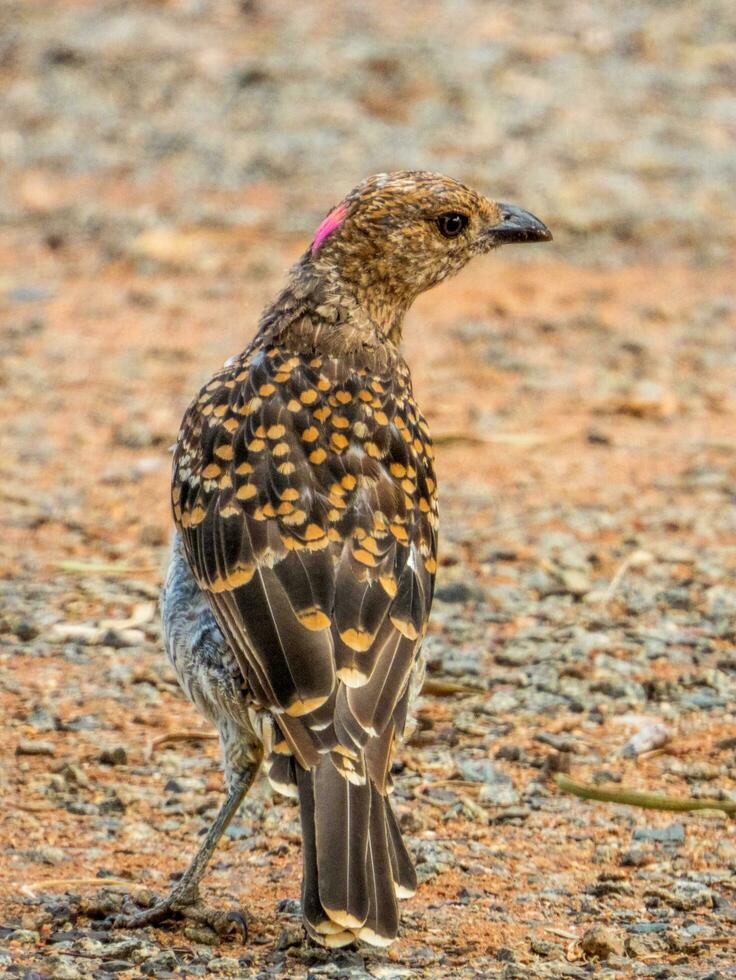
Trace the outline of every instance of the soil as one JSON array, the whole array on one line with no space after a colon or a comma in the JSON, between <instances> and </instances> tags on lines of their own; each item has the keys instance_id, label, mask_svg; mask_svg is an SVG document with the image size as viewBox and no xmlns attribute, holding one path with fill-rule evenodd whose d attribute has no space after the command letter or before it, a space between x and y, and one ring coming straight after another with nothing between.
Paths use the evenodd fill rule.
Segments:
<instances>
[{"instance_id":1,"label":"soil","mask_svg":"<svg viewBox=\"0 0 736 980\"><path fill-rule=\"evenodd\" d=\"M588 783L727 801L736 799L736 311L734 207L734 8L716 0L674 5L442 3L432 13L415 3L88 2L6 2L0 11L0 350L0 535L0 974L32 978L213 976L454 977L727 977L736 975L736 824L723 812L665 813L585 801L559 791L557 772ZM297 809L258 783L223 842L203 887L210 902L247 908L251 933L246 946L179 923L134 934L110 928L124 893L166 892L219 806L222 788L218 745L178 688L162 653L156 603L171 532L168 498L170 452L184 408L203 380L251 338L258 315L327 208L367 172L402 166L443 170L540 214L556 235L552 245L498 251L417 302L407 321L405 345L417 395L435 436L442 524L438 591L427 643L429 687L396 765L396 809L418 866L421 888L403 907L402 934L390 951L322 952L304 942L298 915L300 851Z\"/></svg>"}]
</instances>

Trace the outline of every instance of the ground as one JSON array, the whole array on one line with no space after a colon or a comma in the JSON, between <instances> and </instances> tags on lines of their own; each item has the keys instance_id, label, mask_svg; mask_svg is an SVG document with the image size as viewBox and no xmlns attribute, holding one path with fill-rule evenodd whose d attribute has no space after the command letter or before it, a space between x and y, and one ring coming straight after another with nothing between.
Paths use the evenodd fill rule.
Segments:
<instances>
[{"instance_id":1,"label":"ground","mask_svg":"<svg viewBox=\"0 0 736 980\"><path fill-rule=\"evenodd\" d=\"M729 5L697 2L679 10L645 2L623 16L615 5L439 5L431 25L415 4L336 5L12 3L0 15L0 74L5 85L0 150L7 179L0 189L1 444L0 769L0 968L9 976L68 978L93 976L724 977L736 975L736 824L722 812L661 813L581 800L559 792L554 775L687 797L736 799L736 301L734 232L721 215L733 211L733 43L724 39ZM228 833L204 885L209 900L248 908L251 934L246 946L180 924L135 935L109 929L123 893L165 892L222 799L217 742L166 737L208 728L181 695L162 654L156 604L171 528L168 506L169 449L188 399L224 359L248 343L259 313L327 208L366 172L400 164L442 169L540 213L556 233L553 245L501 250L418 302L407 320L405 352L436 443L442 527L438 591L428 638L429 683L411 740L397 755L395 804L419 870L420 890L403 908L402 936L389 952L324 953L304 944L298 917L300 850L296 808L258 784Z\"/></svg>"}]
</instances>

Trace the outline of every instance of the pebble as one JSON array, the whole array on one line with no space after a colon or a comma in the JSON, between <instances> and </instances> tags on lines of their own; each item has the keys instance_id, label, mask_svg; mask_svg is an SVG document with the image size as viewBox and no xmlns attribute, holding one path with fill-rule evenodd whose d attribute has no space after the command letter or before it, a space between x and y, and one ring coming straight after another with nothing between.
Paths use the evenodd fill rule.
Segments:
<instances>
[{"instance_id":1,"label":"pebble","mask_svg":"<svg viewBox=\"0 0 736 980\"><path fill-rule=\"evenodd\" d=\"M143 975L155 977L159 975L164 971L173 970L177 969L179 964L175 953L170 950L165 950L152 957L145 960L140 966L140 971Z\"/></svg>"},{"instance_id":2,"label":"pebble","mask_svg":"<svg viewBox=\"0 0 736 980\"><path fill-rule=\"evenodd\" d=\"M78 980L85 975L72 961L66 960L61 960L53 966L51 974L52 980Z\"/></svg>"},{"instance_id":3,"label":"pebble","mask_svg":"<svg viewBox=\"0 0 736 980\"><path fill-rule=\"evenodd\" d=\"M693 911L697 909L712 908L714 903L714 898L712 890L702 883L685 879L677 879L674 884L666 889L659 889L654 893L666 904L680 911Z\"/></svg>"},{"instance_id":4,"label":"pebble","mask_svg":"<svg viewBox=\"0 0 736 980\"><path fill-rule=\"evenodd\" d=\"M241 968L238 960L233 957L225 956L218 956L211 959L207 965L209 973L214 975L237 976L241 974Z\"/></svg>"},{"instance_id":5,"label":"pebble","mask_svg":"<svg viewBox=\"0 0 736 980\"><path fill-rule=\"evenodd\" d=\"M666 844L677 845L684 843L685 839L685 828L683 824L675 823L663 828L651 827L639 827L634 830L633 837L634 841L649 841Z\"/></svg>"},{"instance_id":6,"label":"pebble","mask_svg":"<svg viewBox=\"0 0 736 980\"><path fill-rule=\"evenodd\" d=\"M38 944L40 940L40 936L38 932L34 930L24 929L15 929L7 938L11 941L19 943L23 945L33 945Z\"/></svg>"},{"instance_id":7,"label":"pebble","mask_svg":"<svg viewBox=\"0 0 736 980\"><path fill-rule=\"evenodd\" d=\"M44 756L53 757L56 753L56 749L53 743L43 741L26 739L20 739L16 746L15 752L16 756Z\"/></svg>"},{"instance_id":8,"label":"pebble","mask_svg":"<svg viewBox=\"0 0 736 980\"><path fill-rule=\"evenodd\" d=\"M304 928L300 925L295 924L285 926L281 931L276 942L276 949L281 950L301 946L304 940Z\"/></svg>"},{"instance_id":9,"label":"pebble","mask_svg":"<svg viewBox=\"0 0 736 980\"><path fill-rule=\"evenodd\" d=\"M42 845L37 848L23 852L22 853L32 861L53 866L57 866L64 862L68 856L65 850L61 848L48 845Z\"/></svg>"},{"instance_id":10,"label":"pebble","mask_svg":"<svg viewBox=\"0 0 736 980\"><path fill-rule=\"evenodd\" d=\"M624 952L624 940L617 931L608 926L598 924L587 928L580 941L582 951L588 958L606 960L613 956L622 956Z\"/></svg>"},{"instance_id":11,"label":"pebble","mask_svg":"<svg viewBox=\"0 0 736 980\"><path fill-rule=\"evenodd\" d=\"M128 761L127 750L122 746L117 746L107 749L103 749L99 757L100 763L113 766L126 765Z\"/></svg>"},{"instance_id":12,"label":"pebble","mask_svg":"<svg viewBox=\"0 0 736 980\"><path fill-rule=\"evenodd\" d=\"M645 725L628 740L621 751L625 757L635 757L665 746L672 739L672 731L668 726L660 722L656 722Z\"/></svg>"},{"instance_id":13,"label":"pebble","mask_svg":"<svg viewBox=\"0 0 736 980\"><path fill-rule=\"evenodd\" d=\"M464 603L472 601L482 600L483 596L483 591L462 582L455 582L438 586L435 591L435 598L441 602L456 604L457 603Z\"/></svg>"},{"instance_id":14,"label":"pebble","mask_svg":"<svg viewBox=\"0 0 736 980\"><path fill-rule=\"evenodd\" d=\"M439 596L426 645L434 675L473 679L483 693L427 699L434 725L402 751L394 798L406 828L438 838L418 856L429 879L446 866L463 878L470 909L430 887L405 908L400 956L418 928L441 962L426 975L499 975L493 951L472 946L471 912L517 953L507 977L533 972L505 928L519 907L564 928L580 914L628 926L631 916L668 915L676 937L686 916L726 924L717 879L695 881L689 868L729 873L723 817L688 816L681 836L630 838L632 827L672 820L559 796L535 736L574 715L575 735L556 727L557 745L583 780L605 770L626 785L633 768L621 755L612 717L630 711L655 715L683 739L680 769L661 756L644 761L636 785L672 783L672 793L733 793L733 747L701 760L696 731L726 725L735 700L736 591L728 543L734 536L732 460L728 443L735 305L727 266L736 201L731 146L734 115L729 5L634 4L443 4L431 18L409 3L395 17L384 0L337 18L317 5L181 0L164 4L62 4L63 13L10 18L0 49L5 87L0 152L9 190L0 204L9 255L16 234L34 273L4 269L0 292L13 305L0 359L9 401L25 408L12 419L9 466L40 492L3 501L13 535L53 522L54 553L111 563L113 574L73 570L44 575L31 542L3 586L0 638L8 745L35 730L68 763L84 766L87 782L61 770L49 774L45 760L19 757L8 773L10 801L60 807L57 813L6 813L23 828L21 848L56 843L42 828L74 828L74 854L128 874L133 860L158 877L192 849L205 822L186 778L219 779L216 745L173 745L123 773L98 766L127 766L129 757L173 724L202 723L149 667L161 661L157 619L137 620L133 604L156 599L166 525L155 506L130 524L130 512L165 475L179 398L217 345L217 324L248 279L261 292L283 264L282 238L293 251L357 175L382 168L394 157L452 173L539 212L555 230L554 250L512 249L483 261L503 279L469 318L444 292L446 328L476 356L489 380L466 418L484 442L467 450L495 469L489 481L451 470L443 480ZM267 817L253 809L216 855L218 888L272 880L280 895L296 895L296 808L268 802ZM495 883L509 873L507 852L533 864L535 840L550 853L578 841L581 866L595 857L628 868L634 899L587 897L563 865L555 886L513 878L518 907L498 900ZM105 382L94 432L109 443L97 484L81 483L59 447L83 427L55 431L56 416L92 395ZM115 295L156 334L101 361L93 333L106 318L109 258ZM625 964L688 979L727 961L728 950L684 933L680 962ZM313 967L331 976L425 973L384 956L346 961L333 954ZM638 277L675 256L693 280L656 301L639 296ZM65 347L64 316L85 268L100 272L76 348ZM411 780L452 778L460 761L474 786L449 789L440 806L410 798ZM273 953L278 928L274 929L243 974L288 975L292 947ZM422 379L444 422L449 386L464 383L443 358ZM95 909L71 898L56 927L76 949ZM472 768L502 740L518 749L509 766L526 806L500 770ZM537 411L556 388L567 392L572 413L558 434ZM606 280L622 264L631 282L631 305L612 323L617 287ZM580 976L606 967L547 959L544 976ZM560 284L532 272L522 288L516 264L558 262ZM725 264L713 296L694 295L716 261ZM172 324L199 323L206 300L207 330L175 338ZM65 302L49 316L45 337L37 306L56 294ZM467 792L494 824L491 834L459 796ZM200 275L150 275L156 265L201 270ZM16 851L15 881L39 872ZM564 264L578 256L589 268L566 282ZM597 476L620 463L621 478L606 487ZM109 959L134 961L113 944L100 940ZM186 966L163 960L153 971L182 975ZM195 938L171 931L165 941L196 948ZM59 479L49 481L41 468L59 462ZM107 790L117 782L130 816ZM163 955L149 944L141 963ZM132 688L139 665L151 674ZM98 969L79 956L80 973ZM24 665L42 684L28 685Z\"/></svg>"}]
</instances>

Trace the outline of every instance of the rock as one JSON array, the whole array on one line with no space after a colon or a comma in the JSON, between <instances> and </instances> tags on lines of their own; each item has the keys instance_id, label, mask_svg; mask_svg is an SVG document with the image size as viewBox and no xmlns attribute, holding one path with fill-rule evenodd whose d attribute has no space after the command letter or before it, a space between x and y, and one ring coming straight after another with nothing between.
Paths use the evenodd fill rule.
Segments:
<instances>
[{"instance_id":1,"label":"rock","mask_svg":"<svg viewBox=\"0 0 736 980\"><path fill-rule=\"evenodd\" d=\"M499 775L492 762L487 759L460 759L458 762L458 769L463 779L475 782L495 782Z\"/></svg>"},{"instance_id":2,"label":"rock","mask_svg":"<svg viewBox=\"0 0 736 980\"><path fill-rule=\"evenodd\" d=\"M40 935L36 930L22 929L16 929L7 937L10 941L22 944L23 945L37 945L40 941Z\"/></svg>"},{"instance_id":3,"label":"rock","mask_svg":"<svg viewBox=\"0 0 736 980\"><path fill-rule=\"evenodd\" d=\"M580 942L581 948L587 958L606 960L612 955L619 956L624 955L624 941L618 932L611 927L600 924L596 924L586 930Z\"/></svg>"},{"instance_id":4,"label":"rock","mask_svg":"<svg viewBox=\"0 0 736 980\"><path fill-rule=\"evenodd\" d=\"M591 590L592 586L589 578L587 574L579 569L569 568L565 568L560 570L558 574L561 582L566 592L576 597L583 597Z\"/></svg>"},{"instance_id":5,"label":"rock","mask_svg":"<svg viewBox=\"0 0 736 980\"><path fill-rule=\"evenodd\" d=\"M477 587L475 588L463 582L454 582L439 586L435 591L435 598L446 603L458 604L473 601L477 601L483 598L483 593Z\"/></svg>"},{"instance_id":6,"label":"rock","mask_svg":"<svg viewBox=\"0 0 736 980\"><path fill-rule=\"evenodd\" d=\"M84 975L76 965L72 961L61 959L52 968L51 976L52 980L80 980ZM130 964L126 965L130 968Z\"/></svg>"},{"instance_id":7,"label":"rock","mask_svg":"<svg viewBox=\"0 0 736 980\"><path fill-rule=\"evenodd\" d=\"M194 777L186 777L180 776L168 780L164 787L164 793L180 794L193 792L196 793L204 793L206 786L204 780Z\"/></svg>"},{"instance_id":8,"label":"rock","mask_svg":"<svg viewBox=\"0 0 736 980\"><path fill-rule=\"evenodd\" d=\"M52 757L55 755L56 749L53 743L28 739L21 739L16 746L15 752L16 756L47 756Z\"/></svg>"},{"instance_id":9,"label":"rock","mask_svg":"<svg viewBox=\"0 0 736 980\"><path fill-rule=\"evenodd\" d=\"M667 844L676 845L684 843L685 839L685 829L683 824L676 823L663 828L646 827L636 828L633 834L634 841L650 841Z\"/></svg>"},{"instance_id":10,"label":"rock","mask_svg":"<svg viewBox=\"0 0 736 980\"><path fill-rule=\"evenodd\" d=\"M621 751L625 757L631 758L662 747L672 739L672 730L662 722L652 722L645 725L628 740Z\"/></svg>"},{"instance_id":11,"label":"rock","mask_svg":"<svg viewBox=\"0 0 736 980\"><path fill-rule=\"evenodd\" d=\"M107 891L103 888L95 894L82 898L80 905L80 911L85 915L92 919L102 919L121 911L125 897L117 892ZM101 885L105 880L100 878Z\"/></svg>"},{"instance_id":12,"label":"rock","mask_svg":"<svg viewBox=\"0 0 736 980\"><path fill-rule=\"evenodd\" d=\"M619 860L619 864L624 867L642 867L653 862L654 858L650 851L643 848L634 846L621 853Z\"/></svg>"},{"instance_id":13,"label":"rock","mask_svg":"<svg viewBox=\"0 0 736 980\"><path fill-rule=\"evenodd\" d=\"M241 969L238 960L233 957L225 956L219 956L211 959L208 964L208 972L212 974L227 976L237 976L241 974Z\"/></svg>"},{"instance_id":14,"label":"rock","mask_svg":"<svg viewBox=\"0 0 736 980\"><path fill-rule=\"evenodd\" d=\"M281 931L276 942L276 949L281 950L301 946L304 939L304 929L299 925L286 925Z\"/></svg>"},{"instance_id":15,"label":"rock","mask_svg":"<svg viewBox=\"0 0 736 980\"><path fill-rule=\"evenodd\" d=\"M140 971L143 975L154 977L166 971L176 970L179 965L176 955L172 950L165 950L146 960L140 965Z\"/></svg>"},{"instance_id":16,"label":"rock","mask_svg":"<svg viewBox=\"0 0 736 980\"><path fill-rule=\"evenodd\" d=\"M628 927L631 932L635 934L644 935L654 933L661 933L666 932L669 927L667 922L637 922Z\"/></svg>"},{"instance_id":17,"label":"rock","mask_svg":"<svg viewBox=\"0 0 736 980\"><path fill-rule=\"evenodd\" d=\"M530 950L536 955L545 958L552 958L563 957L564 951L560 945L547 940L535 938L530 938Z\"/></svg>"},{"instance_id":18,"label":"rock","mask_svg":"<svg viewBox=\"0 0 736 980\"><path fill-rule=\"evenodd\" d=\"M482 787L478 795L479 802L496 806L501 806L505 807L517 805L520 800L520 796L518 792L514 787L510 778L505 777L492 783L487 784Z\"/></svg>"},{"instance_id":19,"label":"rock","mask_svg":"<svg viewBox=\"0 0 736 980\"><path fill-rule=\"evenodd\" d=\"M44 845L37 848L23 852L30 860L41 863L53 866L57 866L67 859L67 854L62 848Z\"/></svg>"},{"instance_id":20,"label":"rock","mask_svg":"<svg viewBox=\"0 0 736 980\"><path fill-rule=\"evenodd\" d=\"M17 638L22 642L28 642L36 638L39 634L37 627L25 620L20 620L14 627L14 632Z\"/></svg>"},{"instance_id":21,"label":"rock","mask_svg":"<svg viewBox=\"0 0 736 980\"><path fill-rule=\"evenodd\" d=\"M691 911L704 908L709 909L713 907L714 899L712 890L707 886L699 882L686 879L677 879L672 887L653 890L647 893L655 896L663 902L673 908L680 911Z\"/></svg>"},{"instance_id":22,"label":"rock","mask_svg":"<svg viewBox=\"0 0 736 980\"><path fill-rule=\"evenodd\" d=\"M155 442L155 437L151 430L143 421L136 419L131 419L125 424L117 428L114 433L114 439L116 444L125 448L132 449L143 449L151 447Z\"/></svg>"},{"instance_id":23,"label":"rock","mask_svg":"<svg viewBox=\"0 0 736 980\"><path fill-rule=\"evenodd\" d=\"M126 749L122 746L118 746L108 749L103 749L99 757L100 763L113 766L126 765L128 761Z\"/></svg>"}]
</instances>

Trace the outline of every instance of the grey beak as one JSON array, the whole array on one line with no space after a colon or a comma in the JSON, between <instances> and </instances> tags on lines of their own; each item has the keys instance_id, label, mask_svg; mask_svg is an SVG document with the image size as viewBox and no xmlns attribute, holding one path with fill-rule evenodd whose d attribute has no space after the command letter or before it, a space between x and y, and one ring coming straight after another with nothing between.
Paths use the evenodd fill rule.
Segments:
<instances>
[{"instance_id":1,"label":"grey beak","mask_svg":"<svg viewBox=\"0 0 736 980\"><path fill-rule=\"evenodd\" d=\"M494 242L499 244L533 242L543 242L552 240L552 234L544 223L528 211L513 205L499 202L497 205L501 212L501 221L489 229L488 235Z\"/></svg>"}]
</instances>

